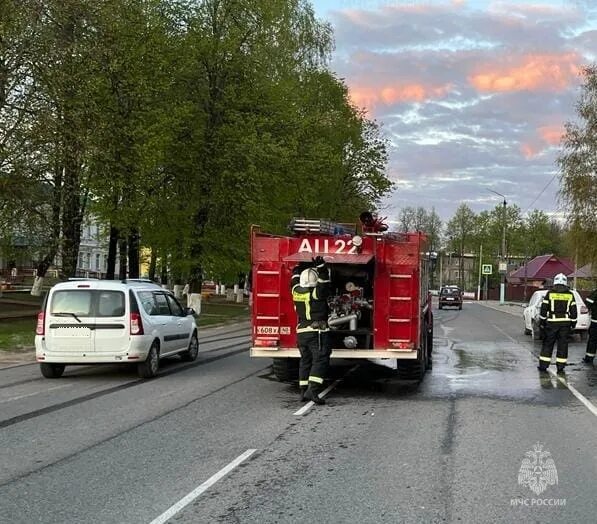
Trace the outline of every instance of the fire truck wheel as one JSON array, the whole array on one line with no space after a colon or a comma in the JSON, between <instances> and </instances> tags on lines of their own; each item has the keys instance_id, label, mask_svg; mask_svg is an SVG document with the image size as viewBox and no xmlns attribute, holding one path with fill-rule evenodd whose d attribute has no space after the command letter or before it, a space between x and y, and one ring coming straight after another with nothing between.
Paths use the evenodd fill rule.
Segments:
<instances>
[{"instance_id":1,"label":"fire truck wheel","mask_svg":"<svg viewBox=\"0 0 597 524\"><path fill-rule=\"evenodd\" d=\"M425 371L425 363L417 360L417 361L398 361L397 373L399 379L422 381Z\"/></svg>"},{"instance_id":2,"label":"fire truck wheel","mask_svg":"<svg viewBox=\"0 0 597 524\"><path fill-rule=\"evenodd\" d=\"M432 369L432 361L433 339L433 326L431 326L431 329L427 332L426 347L427 354L426 365L426 369L428 370Z\"/></svg>"},{"instance_id":3,"label":"fire truck wheel","mask_svg":"<svg viewBox=\"0 0 597 524\"><path fill-rule=\"evenodd\" d=\"M273 358L273 372L277 379L282 382L289 382L298 380L298 374L299 360L295 358Z\"/></svg>"}]
</instances>

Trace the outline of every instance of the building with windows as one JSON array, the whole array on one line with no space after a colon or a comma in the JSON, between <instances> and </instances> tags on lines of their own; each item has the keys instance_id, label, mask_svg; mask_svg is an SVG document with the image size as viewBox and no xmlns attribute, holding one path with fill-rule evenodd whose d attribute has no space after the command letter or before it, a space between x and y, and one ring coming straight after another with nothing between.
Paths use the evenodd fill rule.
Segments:
<instances>
[{"instance_id":1,"label":"building with windows","mask_svg":"<svg viewBox=\"0 0 597 524\"><path fill-rule=\"evenodd\" d=\"M107 228L91 216L85 220L81 228L81 236L77 266L77 276L101 278L105 277L107 267L109 235ZM32 240L23 235L16 237L16 243L3 253L0 247L0 274L10 273L15 266L19 275L25 274L30 275L34 274L36 263L35 248ZM55 275L62 266L59 254L50 270L50 274ZM116 273L118 273L119 263L117 254L116 263Z\"/></svg>"},{"instance_id":2,"label":"building with windows","mask_svg":"<svg viewBox=\"0 0 597 524\"><path fill-rule=\"evenodd\" d=\"M81 230L81 239L80 243L77 267L77 272L78 276L101 278L105 277L107 268L109 235L107 227L95 220L91 219L84 221ZM119 262L117 254L116 261L116 273L118 273Z\"/></svg>"}]
</instances>

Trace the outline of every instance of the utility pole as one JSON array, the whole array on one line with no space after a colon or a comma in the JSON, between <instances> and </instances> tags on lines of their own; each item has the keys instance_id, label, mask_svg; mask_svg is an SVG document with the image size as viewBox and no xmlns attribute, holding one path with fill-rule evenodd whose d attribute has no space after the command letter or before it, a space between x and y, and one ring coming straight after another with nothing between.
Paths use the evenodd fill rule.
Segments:
<instances>
[{"instance_id":1,"label":"utility pole","mask_svg":"<svg viewBox=\"0 0 597 524\"><path fill-rule=\"evenodd\" d=\"M501 275L500 292L500 304L504 304L505 300L505 278L507 270L506 247L506 218L507 216L506 211L507 204L505 196L493 190L489 189L487 190L503 198L503 220L502 237L501 260L499 271Z\"/></svg>"},{"instance_id":2,"label":"utility pole","mask_svg":"<svg viewBox=\"0 0 597 524\"><path fill-rule=\"evenodd\" d=\"M479 273L478 277L477 296L477 300L480 301L481 299L481 281L482 271L483 247L481 244L480 248L479 257Z\"/></svg>"}]
</instances>

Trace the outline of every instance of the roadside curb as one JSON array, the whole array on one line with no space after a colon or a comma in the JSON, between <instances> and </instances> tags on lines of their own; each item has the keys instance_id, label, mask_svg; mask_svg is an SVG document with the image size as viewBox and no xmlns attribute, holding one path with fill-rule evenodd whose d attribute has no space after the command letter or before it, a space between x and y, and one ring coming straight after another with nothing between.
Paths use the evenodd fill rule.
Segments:
<instances>
[{"instance_id":1,"label":"roadside curb","mask_svg":"<svg viewBox=\"0 0 597 524\"><path fill-rule=\"evenodd\" d=\"M518 312L511 311L507 309L504 309L504 306L496 306L484 303L481 301L479 301L478 304L484 307L505 313L509 314L518 318L524 317L523 316L523 308L517 305L515 306L514 307L520 307L520 311ZM505 305L509 308L510 308L514 306L509 305Z\"/></svg>"},{"instance_id":2,"label":"roadside curb","mask_svg":"<svg viewBox=\"0 0 597 524\"><path fill-rule=\"evenodd\" d=\"M36 363L35 352L35 347L29 347L25 349L15 350L0 350L0 369L6 369L19 366L32 364Z\"/></svg>"}]
</instances>

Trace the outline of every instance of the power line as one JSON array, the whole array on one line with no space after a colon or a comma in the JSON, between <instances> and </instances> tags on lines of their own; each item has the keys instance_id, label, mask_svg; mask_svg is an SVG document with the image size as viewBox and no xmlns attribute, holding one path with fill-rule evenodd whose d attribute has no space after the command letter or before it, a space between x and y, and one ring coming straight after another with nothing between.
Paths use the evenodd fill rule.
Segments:
<instances>
[{"instance_id":1,"label":"power line","mask_svg":"<svg viewBox=\"0 0 597 524\"><path fill-rule=\"evenodd\" d=\"M524 216L527 212L536 202L542 195L551 184L557 176L557 172L549 181L537 196L522 214Z\"/></svg>"}]
</instances>

